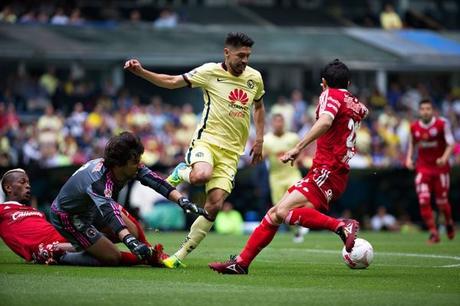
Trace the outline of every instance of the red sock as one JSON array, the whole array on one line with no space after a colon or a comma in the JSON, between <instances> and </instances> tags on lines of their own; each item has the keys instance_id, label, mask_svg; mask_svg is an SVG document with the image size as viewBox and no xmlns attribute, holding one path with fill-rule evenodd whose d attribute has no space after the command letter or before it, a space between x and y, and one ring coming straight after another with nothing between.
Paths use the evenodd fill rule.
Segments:
<instances>
[{"instance_id":1,"label":"red sock","mask_svg":"<svg viewBox=\"0 0 460 306\"><path fill-rule=\"evenodd\" d=\"M138 259L138 257L130 252L125 252L121 251L120 254L121 255L120 264L122 266L130 266L135 265L142 264L142 261Z\"/></svg>"},{"instance_id":2,"label":"red sock","mask_svg":"<svg viewBox=\"0 0 460 306\"><path fill-rule=\"evenodd\" d=\"M138 235L137 239L141 242L147 245L147 246L151 246L151 245L146 239L145 233L141 225L138 220L134 218L131 214L127 215L127 216L135 225L137 229Z\"/></svg>"},{"instance_id":3,"label":"red sock","mask_svg":"<svg viewBox=\"0 0 460 306\"><path fill-rule=\"evenodd\" d=\"M420 207L420 212L421 216L424 221L430 232L435 233L437 232L433 216L432 209L430 204L421 204Z\"/></svg>"},{"instance_id":4,"label":"red sock","mask_svg":"<svg viewBox=\"0 0 460 306\"><path fill-rule=\"evenodd\" d=\"M446 203L440 204L437 205L440 212L442 212L445 218L446 225L447 224L451 224L453 223L451 206L449 202L447 201Z\"/></svg>"},{"instance_id":5,"label":"red sock","mask_svg":"<svg viewBox=\"0 0 460 306\"><path fill-rule=\"evenodd\" d=\"M320 212L313 208L305 207L300 208L292 209L289 213L284 222L291 225L300 225L312 229L327 229L331 231L336 231L339 226L340 226L341 222L340 220L330 217Z\"/></svg>"},{"instance_id":6,"label":"red sock","mask_svg":"<svg viewBox=\"0 0 460 306\"><path fill-rule=\"evenodd\" d=\"M279 225L274 224L267 213L259 225L254 231L249 238L244 248L240 254L237 259L239 263L245 266L249 266L253 260L260 252L264 248L272 241L279 227Z\"/></svg>"}]
</instances>

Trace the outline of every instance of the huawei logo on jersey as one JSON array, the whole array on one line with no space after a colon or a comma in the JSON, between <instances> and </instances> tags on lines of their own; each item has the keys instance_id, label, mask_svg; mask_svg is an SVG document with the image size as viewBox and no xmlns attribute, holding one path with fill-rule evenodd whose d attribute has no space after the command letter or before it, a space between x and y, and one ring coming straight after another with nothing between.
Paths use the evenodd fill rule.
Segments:
<instances>
[{"instance_id":1,"label":"huawei logo on jersey","mask_svg":"<svg viewBox=\"0 0 460 306\"><path fill-rule=\"evenodd\" d=\"M231 91L228 97L229 100L233 103L239 102L244 105L246 105L248 102L248 96L246 92L245 92L241 89L235 89Z\"/></svg>"}]
</instances>

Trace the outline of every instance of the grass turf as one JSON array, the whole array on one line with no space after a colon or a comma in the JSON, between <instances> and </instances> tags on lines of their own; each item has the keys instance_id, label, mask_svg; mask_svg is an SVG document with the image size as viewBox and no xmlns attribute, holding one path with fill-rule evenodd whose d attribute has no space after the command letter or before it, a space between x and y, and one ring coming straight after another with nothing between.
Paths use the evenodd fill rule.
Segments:
<instances>
[{"instance_id":1,"label":"grass turf","mask_svg":"<svg viewBox=\"0 0 460 306\"><path fill-rule=\"evenodd\" d=\"M211 233L202 244L186 261L188 268L175 270L157 269L144 266L125 268L102 268L34 265L25 263L0 242L0 305L143 305L252 305L418 305L460 305L460 240L449 241L445 238L439 245L429 246L424 243L428 234L361 233L361 237L371 241L376 252L373 264L367 270L352 270L345 266L341 259L341 243L336 235L324 232L307 234L304 244L293 244L289 234L279 234L270 246L263 251L253 264L248 276L232 276L215 274L207 266L207 262L227 259L229 254L236 254L247 240L246 236L221 236ZM164 244L167 251L174 251L184 237L184 233L149 234L150 241L158 241Z\"/></svg>"}]
</instances>

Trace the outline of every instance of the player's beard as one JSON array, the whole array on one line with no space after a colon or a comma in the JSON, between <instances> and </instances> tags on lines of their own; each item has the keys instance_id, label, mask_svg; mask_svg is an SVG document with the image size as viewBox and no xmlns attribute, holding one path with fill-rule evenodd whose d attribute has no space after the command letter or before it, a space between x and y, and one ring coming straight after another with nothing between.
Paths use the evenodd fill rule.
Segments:
<instances>
[{"instance_id":1,"label":"player's beard","mask_svg":"<svg viewBox=\"0 0 460 306\"><path fill-rule=\"evenodd\" d=\"M241 75L244 71L246 67L246 65L242 63L240 63L236 64L230 63L232 70L236 75L237 76Z\"/></svg>"},{"instance_id":2,"label":"player's beard","mask_svg":"<svg viewBox=\"0 0 460 306\"><path fill-rule=\"evenodd\" d=\"M421 118L423 123L426 124L430 123L431 119L432 121L432 116L428 116L430 117L423 117Z\"/></svg>"}]
</instances>

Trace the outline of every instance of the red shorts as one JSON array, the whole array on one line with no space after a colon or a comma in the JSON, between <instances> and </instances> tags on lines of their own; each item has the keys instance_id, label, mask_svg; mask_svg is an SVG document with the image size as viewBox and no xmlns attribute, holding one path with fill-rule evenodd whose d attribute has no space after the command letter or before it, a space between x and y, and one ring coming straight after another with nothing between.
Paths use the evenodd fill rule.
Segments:
<instances>
[{"instance_id":1,"label":"red shorts","mask_svg":"<svg viewBox=\"0 0 460 306\"><path fill-rule=\"evenodd\" d=\"M303 194L314 206L316 210L328 212L329 208L329 203L338 199L342 194L346 188L348 177L348 169L331 170L324 166L322 167L315 167L311 168L307 175L302 179L288 189L289 193L296 190Z\"/></svg>"},{"instance_id":2,"label":"red shorts","mask_svg":"<svg viewBox=\"0 0 460 306\"><path fill-rule=\"evenodd\" d=\"M448 172L444 173L435 173L417 172L415 179L416 191L418 195L420 203L430 203L431 193L435 193L436 204L445 204L442 202L447 201L450 184L450 175Z\"/></svg>"}]
</instances>

